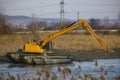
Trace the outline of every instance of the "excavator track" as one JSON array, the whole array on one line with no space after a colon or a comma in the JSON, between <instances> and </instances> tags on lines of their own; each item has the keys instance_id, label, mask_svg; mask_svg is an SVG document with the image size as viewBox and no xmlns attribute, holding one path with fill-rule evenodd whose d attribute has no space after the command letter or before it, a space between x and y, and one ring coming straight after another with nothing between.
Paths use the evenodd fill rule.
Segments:
<instances>
[{"instance_id":1,"label":"excavator track","mask_svg":"<svg viewBox=\"0 0 120 80\"><path fill-rule=\"evenodd\" d=\"M72 61L72 57L69 55L57 53L50 53L52 54L48 53L49 54L45 53L47 54L32 53L28 53L14 52L8 52L6 56L12 63L25 64L41 65L52 64L57 64L66 63L70 63Z\"/></svg>"}]
</instances>

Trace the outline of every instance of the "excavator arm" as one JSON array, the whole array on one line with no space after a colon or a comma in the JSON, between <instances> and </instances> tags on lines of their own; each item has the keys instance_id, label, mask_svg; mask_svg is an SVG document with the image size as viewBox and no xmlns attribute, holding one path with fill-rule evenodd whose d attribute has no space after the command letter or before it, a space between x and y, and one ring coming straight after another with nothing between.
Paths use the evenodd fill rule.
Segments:
<instances>
[{"instance_id":1,"label":"excavator arm","mask_svg":"<svg viewBox=\"0 0 120 80\"><path fill-rule=\"evenodd\" d=\"M87 30L92 36L99 44L101 48L102 48L106 51L110 50L109 49L105 44L95 33L92 29L91 27L86 20L80 19L76 22L75 22L68 26L57 32L55 32L51 34L50 34L45 38L40 46L40 47L44 47L46 44L46 43L55 38L65 33L75 29L79 27L83 27L82 26L86 28Z\"/></svg>"},{"instance_id":2,"label":"excavator arm","mask_svg":"<svg viewBox=\"0 0 120 80\"><path fill-rule=\"evenodd\" d=\"M102 48L106 51L110 50L109 49L105 44L95 33L92 29L90 25L88 24L86 20L80 19L76 22L75 22L68 26L59 31L53 33L48 35L42 42L40 45L39 45L35 43L28 43L24 45L23 50L25 52L41 53L43 53L47 52L44 48L47 43L51 40L63 34L75 29L79 27L83 27L82 26L86 28L87 30L92 36L99 44L101 48Z\"/></svg>"},{"instance_id":3,"label":"excavator arm","mask_svg":"<svg viewBox=\"0 0 120 80\"><path fill-rule=\"evenodd\" d=\"M99 44L101 48L102 48L106 51L108 52L109 49L108 46L106 46L104 42L103 43L102 39L99 38L95 33L91 27L87 22L86 20L79 20L80 23L83 23L82 27L83 25L92 36Z\"/></svg>"}]
</instances>

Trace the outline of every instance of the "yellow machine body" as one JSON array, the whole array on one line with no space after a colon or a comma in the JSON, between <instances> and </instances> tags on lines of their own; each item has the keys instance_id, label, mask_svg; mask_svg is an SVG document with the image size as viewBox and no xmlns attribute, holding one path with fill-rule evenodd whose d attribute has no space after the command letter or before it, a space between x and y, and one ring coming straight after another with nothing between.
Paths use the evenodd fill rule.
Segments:
<instances>
[{"instance_id":1,"label":"yellow machine body","mask_svg":"<svg viewBox=\"0 0 120 80\"><path fill-rule=\"evenodd\" d=\"M41 48L38 44L34 43L27 43L29 44L25 44L23 48L23 51L26 52L41 53L43 53L45 50Z\"/></svg>"},{"instance_id":2,"label":"yellow machine body","mask_svg":"<svg viewBox=\"0 0 120 80\"><path fill-rule=\"evenodd\" d=\"M75 29L79 27L83 27L82 26L86 28L86 29L98 43L100 46L102 48L106 51L110 50L109 49L102 40L102 39L99 38L92 29L91 27L86 20L80 19L79 20L66 27L61 30L50 34L43 40L41 44L32 43L28 43L24 45L23 51L26 52L39 53L43 53L47 52L44 48L44 47L48 42L57 37L63 34Z\"/></svg>"}]
</instances>

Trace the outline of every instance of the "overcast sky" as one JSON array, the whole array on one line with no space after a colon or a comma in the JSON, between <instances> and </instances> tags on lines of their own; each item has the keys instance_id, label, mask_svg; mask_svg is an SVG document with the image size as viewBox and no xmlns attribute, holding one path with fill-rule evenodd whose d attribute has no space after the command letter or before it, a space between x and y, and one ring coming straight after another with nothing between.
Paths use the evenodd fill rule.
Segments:
<instances>
[{"instance_id":1,"label":"overcast sky","mask_svg":"<svg viewBox=\"0 0 120 80\"><path fill-rule=\"evenodd\" d=\"M99 18L104 19L102 18L109 17L110 19L114 19L117 18L117 15L120 10L120 0L64 0L65 2L65 7L64 5L65 11L65 18L67 18L76 19L77 17L77 13L79 10L80 18L86 19L91 18ZM0 0L0 6L3 10L4 8L4 13L8 15L20 15L31 16L33 13L36 17L43 18L59 18L60 16L60 12L59 14L60 10L60 0Z\"/></svg>"}]
</instances>

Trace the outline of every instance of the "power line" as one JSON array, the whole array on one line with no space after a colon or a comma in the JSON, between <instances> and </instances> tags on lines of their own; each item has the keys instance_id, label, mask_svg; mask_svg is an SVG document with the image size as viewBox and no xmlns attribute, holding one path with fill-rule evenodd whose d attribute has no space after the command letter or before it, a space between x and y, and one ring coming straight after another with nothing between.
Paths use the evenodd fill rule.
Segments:
<instances>
[{"instance_id":1,"label":"power line","mask_svg":"<svg viewBox=\"0 0 120 80\"><path fill-rule=\"evenodd\" d=\"M44 5L32 7L24 8L20 8L16 9L18 8L14 9L16 8L12 9L8 9L7 11L18 11L22 10L23 11L27 10L38 9L39 8L40 9L41 8L42 9L50 7L57 5L58 4L51 4L47 5Z\"/></svg>"},{"instance_id":2,"label":"power line","mask_svg":"<svg viewBox=\"0 0 120 80\"><path fill-rule=\"evenodd\" d=\"M116 11L79 11L79 13L89 14L90 13L116 13L120 10ZM66 11L68 12L64 12L67 13L76 13L78 11Z\"/></svg>"},{"instance_id":3,"label":"power line","mask_svg":"<svg viewBox=\"0 0 120 80\"><path fill-rule=\"evenodd\" d=\"M85 5L90 6L119 6L120 4L119 3L115 4L99 4L101 3L96 4L84 3L67 3L67 5L75 5L73 6L77 5L81 5L84 6L82 5L87 6Z\"/></svg>"}]
</instances>

